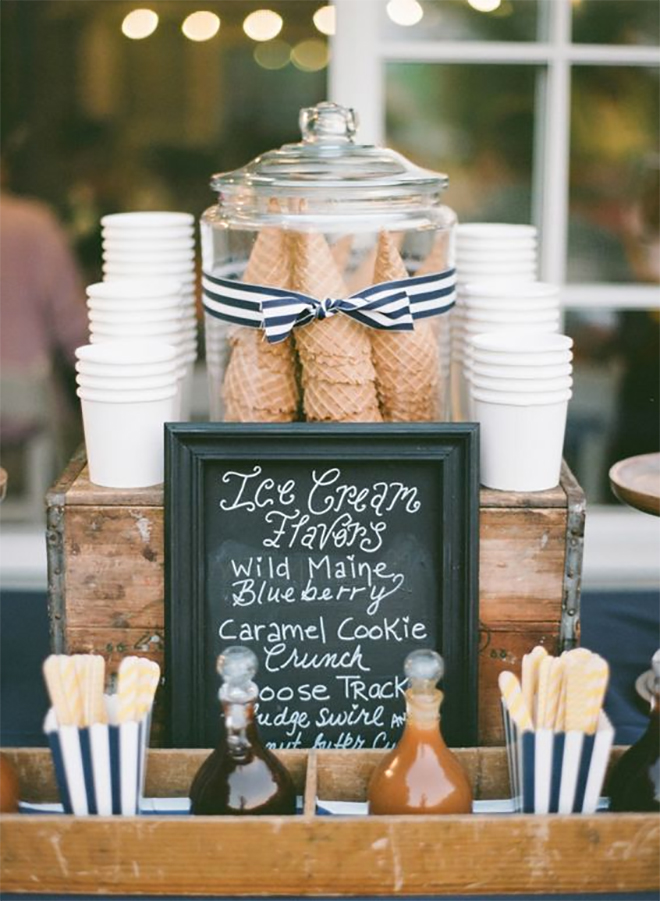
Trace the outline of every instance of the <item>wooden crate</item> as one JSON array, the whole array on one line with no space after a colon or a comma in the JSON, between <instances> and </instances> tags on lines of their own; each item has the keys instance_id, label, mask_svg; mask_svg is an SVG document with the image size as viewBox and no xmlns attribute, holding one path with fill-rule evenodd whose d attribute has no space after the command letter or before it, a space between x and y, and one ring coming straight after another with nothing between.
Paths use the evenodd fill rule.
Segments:
<instances>
[{"instance_id":1,"label":"wooden crate","mask_svg":"<svg viewBox=\"0 0 660 901\"><path fill-rule=\"evenodd\" d=\"M122 491L95 487L88 480L83 451L77 454L48 495L49 607L53 650L60 653L93 652L104 654L112 672L124 655L136 653L151 657L164 665L164 565L162 488ZM480 500L480 569L479 744L494 745L503 743L497 676L502 669L520 670L522 655L540 643L552 653L575 645L579 639L579 600L585 508L584 495L569 470L564 466L560 488L526 495L482 489ZM158 699L153 734L156 745L162 735L164 712Z\"/></svg>"},{"instance_id":2,"label":"wooden crate","mask_svg":"<svg viewBox=\"0 0 660 901\"><path fill-rule=\"evenodd\" d=\"M382 751L292 751L280 752L306 802L302 817L78 817L59 815L0 815L0 875L4 891L93 895L150 894L193 896L216 895L376 895L381 896L467 894L471 895L600 892L631 894L660 888L660 819L656 814L411 816L359 817L315 816L315 800L364 800L369 776ZM146 796L186 797L192 778L208 751L150 751ZM498 748L457 750L478 798L506 797L509 792L505 750ZM28 749L7 751L19 772L22 798L33 801L57 800L49 751Z\"/></svg>"}]
</instances>

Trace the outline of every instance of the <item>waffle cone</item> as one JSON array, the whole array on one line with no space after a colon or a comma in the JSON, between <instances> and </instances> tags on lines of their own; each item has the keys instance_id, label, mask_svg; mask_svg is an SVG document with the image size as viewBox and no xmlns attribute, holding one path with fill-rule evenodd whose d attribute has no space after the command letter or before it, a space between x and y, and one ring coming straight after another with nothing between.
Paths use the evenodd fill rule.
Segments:
<instances>
[{"instance_id":1,"label":"waffle cone","mask_svg":"<svg viewBox=\"0 0 660 901\"><path fill-rule=\"evenodd\" d=\"M330 319L318 320L296 331L296 344L302 369L303 405L306 419L313 421L380 421L375 382L375 372L371 358L371 342L366 328L343 314L337 314ZM291 255L292 289L320 299L346 297L347 290L325 238L320 233L297 233L291 237Z\"/></svg>"},{"instance_id":2,"label":"waffle cone","mask_svg":"<svg viewBox=\"0 0 660 901\"><path fill-rule=\"evenodd\" d=\"M398 333L374 330L371 335L373 354L377 375L378 392L383 419L387 421L425 421L437 419L440 414L438 398L440 363L436 331L426 320L416 322L413 332ZM374 275L374 284L406 278L407 271L396 248L387 232L380 233Z\"/></svg>"},{"instance_id":3,"label":"waffle cone","mask_svg":"<svg viewBox=\"0 0 660 901\"><path fill-rule=\"evenodd\" d=\"M299 393L296 376L296 359L291 339L272 345L267 342L261 329L236 328L230 339L231 352L223 383L223 394L226 421L288 422L297 419L299 403ZM289 256L284 235L280 229L264 228L258 236L247 264L243 282L279 288L289 287Z\"/></svg>"},{"instance_id":4,"label":"waffle cone","mask_svg":"<svg viewBox=\"0 0 660 901\"><path fill-rule=\"evenodd\" d=\"M348 234L342 236L331 245L331 250L334 261L340 273L344 273L349 263L353 242L353 234Z\"/></svg>"},{"instance_id":5,"label":"waffle cone","mask_svg":"<svg viewBox=\"0 0 660 901\"><path fill-rule=\"evenodd\" d=\"M449 267L449 247L450 235L449 231L439 231L435 238L431 250L428 255L422 262L416 273L420 276L443 271Z\"/></svg>"}]
</instances>

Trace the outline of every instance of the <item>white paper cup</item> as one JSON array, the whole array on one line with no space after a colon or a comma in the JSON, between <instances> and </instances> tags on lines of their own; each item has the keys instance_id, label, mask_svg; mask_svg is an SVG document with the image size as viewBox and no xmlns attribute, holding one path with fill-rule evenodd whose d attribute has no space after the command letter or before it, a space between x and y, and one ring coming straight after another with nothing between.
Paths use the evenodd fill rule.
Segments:
<instances>
[{"instance_id":1,"label":"white paper cup","mask_svg":"<svg viewBox=\"0 0 660 901\"><path fill-rule=\"evenodd\" d=\"M563 365L572 361L573 356L572 351L559 351L554 353L544 352L532 352L528 354L516 353L493 352L493 353L475 348L470 344L470 349L473 361L485 365L490 365L514 367L523 366L533 368L547 366Z\"/></svg>"},{"instance_id":2,"label":"white paper cup","mask_svg":"<svg viewBox=\"0 0 660 901\"><path fill-rule=\"evenodd\" d=\"M101 219L101 225L103 229L137 230L161 228L182 227L194 227L194 215L185 212L157 211L131 211L104 215Z\"/></svg>"},{"instance_id":3,"label":"white paper cup","mask_svg":"<svg viewBox=\"0 0 660 901\"><path fill-rule=\"evenodd\" d=\"M181 327L183 312L180 307L171 307L158 310L105 311L90 310L88 314L88 321L95 325L114 325L159 324L167 323Z\"/></svg>"},{"instance_id":4,"label":"white paper cup","mask_svg":"<svg viewBox=\"0 0 660 901\"><path fill-rule=\"evenodd\" d=\"M120 234L104 235L102 242L102 248L104 252L128 252L132 253L141 252L149 253L154 252L159 253L165 250L172 250L176 252L194 252L196 244L193 229L185 229L186 234L176 237L169 238L162 235L162 230L149 231L147 237L140 237L134 230L129 232L125 231Z\"/></svg>"},{"instance_id":5,"label":"white paper cup","mask_svg":"<svg viewBox=\"0 0 660 901\"><path fill-rule=\"evenodd\" d=\"M496 284L491 286L481 283L474 285L466 282L461 288L461 295L468 303L470 298L474 298L511 301L516 300L538 300L559 297L559 286L552 283L536 281L528 284L511 286Z\"/></svg>"},{"instance_id":6,"label":"white paper cup","mask_svg":"<svg viewBox=\"0 0 660 901\"><path fill-rule=\"evenodd\" d=\"M570 375L546 379L537 378L521 379L506 379L484 376L476 372L471 364L469 368L469 380L475 388L501 393L536 393L555 392L572 388L573 380Z\"/></svg>"},{"instance_id":7,"label":"white paper cup","mask_svg":"<svg viewBox=\"0 0 660 901\"><path fill-rule=\"evenodd\" d=\"M132 264L130 263L149 264L175 263L191 265L195 258L194 248L166 248L158 250L143 250L139 246L130 250L108 249L103 252L103 262L109 263Z\"/></svg>"},{"instance_id":8,"label":"white paper cup","mask_svg":"<svg viewBox=\"0 0 660 901\"><path fill-rule=\"evenodd\" d=\"M519 380L558 378L570 376L572 372L572 364L568 362L556 365L540 365L536 366L516 365L500 365L496 364L488 365L480 362L471 354L470 367L475 376L487 376L495 378Z\"/></svg>"},{"instance_id":9,"label":"white paper cup","mask_svg":"<svg viewBox=\"0 0 660 901\"><path fill-rule=\"evenodd\" d=\"M528 241L536 243L537 237L537 228L530 224L486 223L459 223L456 230L457 242L461 242L467 240L477 242L509 241L514 242Z\"/></svg>"},{"instance_id":10,"label":"white paper cup","mask_svg":"<svg viewBox=\"0 0 660 901\"><path fill-rule=\"evenodd\" d=\"M129 379L125 377L90 375L83 373L78 373L76 379L77 384L80 388L97 392L119 392L123 394L131 392L140 392L176 387L178 381L181 377L181 369L177 368L168 373L157 375L135 375Z\"/></svg>"},{"instance_id":11,"label":"white paper cup","mask_svg":"<svg viewBox=\"0 0 660 901\"><path fill-rule=\"evenodd\" d=\"M473 261L469 262L459 256L457 259L457 269L462 273L464 283L471 272L478 276L486 275L491 275L499 277L505 276L509 274L525 274L536 273L537 267L535 262L509 261Z\"/></svg>"},{"instance_id":12,"label":"white paper cup","mask_svg":"<svg viewBox=\"0 0 660 901\"><path fill-rule=\"evenodd\" d=\"M489 244L485 243L481 246L462 243L457 249L456 259L458 264L483 263L532 263L536 265L538 256L535 244L528 244L518 247L507 244L498 249L493 249Z\"/></svg>"},{"instance_id":13,"label":"white paper cup","mask_svg":"<svg viewBox=\"0 0 660 901\"><path fill-rule=\"evenodd\" d=\"M127 401L107 400L106 393L83 392L80 396L90 481L103 487L116 488L133 488L146 487L162 483L164 474L163 427L165 422L174 420L180 392L174 387L167 393L161 391L148 399L139 399L139 394Z\"/></svg>"},{"instance_id":14,"label":"white paper cup","mask_svg":"<svg viewBox=\"0 0 660 901\"><path fill-rule=\"evenodd\" d=\"M481 315L488 315L492 312L525 313L535 313L551 311L558 312L561 307L559 296L535 297L492 297L475 295L465 296L465 307L467 311L481 311ZM524 283L512 287L520 287Z\"/></svg>"},{"instance_id":15,"label":"white paper cup","mask_svg":"<svg viewBox=\"0 0 660 901\"><path fill-rule=\"evenodd\" d=\"M471 338L485 333L492 334L499 332L516 333L516 332L529 334L534 333L557 333L559 328L560 320L557 318L533 323L523 321L516 323L498 323L494 322L486 323L482 321L476 322L471 322L466 325L465 341L469 342Z\"/></svg>"},{"instance_id":16,"label":"white paper cup","mask_svg":"<svg viewBox=\"0 0 660 901\"><path fill-rule=\"evenodd\" d=\"M159 277L173 277L183 285L183 280L194 274L194 264L186 262L179 263L175 262L150 263L144 261L140 262L103 262L102 269L104 275L109 276L116 275L140 277L142 273Z\"/></svg>"},{"instance_id":17,"label":"white paper cup","mask_svg":"<svg viewBox=\"0 0 660 901\"><path fill-rule=\"evenodd\" d=\"M522 322L533 323L559 319L559 312L557 308L553 308L538 310L522 309L518 311L490 309L488 311L468 306L466 311L465 322L466 328L470 323L484 321L482 322L507 323L518 324Z\"/></svg>"},{"instance_id":18,"label":"white paper cup","mask_svg":"<svg viewBox=\"0 0 660 901\"><path fill-rule=\"evenodd\" d=\"M106 338L112 340L118 338L147 338L151 337L171 343L169 339L173 340L181 335L180 325L176 322L173 326L168 322L163 323L156 323L92 324L90 328L90 334L100 338Z\"/></svg>"},{"instance_id":19,"label":"white paper cup","mask_svg":"<svg viewBox=\"0 0 660 901\"><path fill-rule=\"evenodd\" d=\"M98 344L90 344L79 347L75 350L75 357L82 362L92 362L104 365L135 365L172 363L177 357L177 348L167 342L151 340L134 340L119 340Z\"/></svg>"},{"instance_id":20,"label":"white paper cup","mask_svg":"<svg viewBox=\"0 0 660 901\"><path fill-rule=\"evenodd\" d=\"M522 402L517 394L505 401L506 394L493 401L490 392L481 392L472 388L474 413L480 426L481 483L486 487L507 491L531 492L552 489L559 484L568 404L570 391L541 396L528 395Z\"/></svg>"},{"instance_id":21,"label":"white paper cup","mask_svg":"<svg viewBox=\"0 0 660 901\"><path fill-rule=\"evenodd\" d=\"M174 296L153 299L105 301L92 298L87 298L87 307L90 312L105 313L152 313L165 310L169 311L179 309L182 316L185 311L181 295L172 295Z\"/></svg>"},{"instance_id":22,"label":"white paper cup","mask_svg":"<svg viewBox=\"0 0 660 901\"><path fill-rule=\"evenodd\" d=\"M151 377L176 373L180 365L176 356L173 360L162 363L126 364L103 364L90 361L78 361L75 366L77 372L82 375L99 378L104 377L111 377L114 381L131 380L136 377ZM97 347L101 345L93 345Z\"/></svg>"},{"instance_id":23,"label":"white paper cup","mask_svg":"<svg viewBox=\"0 0 660 901\"><path fill-rule=\"evenodd\" d=\"M542 333L532 330L526 331L510 331L503 330L489 334L474 335L470 338L472 346L476 349L491 352L502 352L508 354L514 354L519 353L527 355L540 353L572 350L573 339L565 335L554 333Z\"/></svg>"},{"instance_id":24,"label":"white paper cup","mask_svg":"<svg viewBox=\"0 0 660 901\"><path fill-rule=\"evenodd\" d=\"M118 301L138 301L150 299L169 298L182 294L183 286L180 279L168 277L162 278L148 276L136 277L129 279L123 279L115 281L109 279L87 286L86 291L88 298L102 300L109 302Z\"/></svg>"}]
</instances>

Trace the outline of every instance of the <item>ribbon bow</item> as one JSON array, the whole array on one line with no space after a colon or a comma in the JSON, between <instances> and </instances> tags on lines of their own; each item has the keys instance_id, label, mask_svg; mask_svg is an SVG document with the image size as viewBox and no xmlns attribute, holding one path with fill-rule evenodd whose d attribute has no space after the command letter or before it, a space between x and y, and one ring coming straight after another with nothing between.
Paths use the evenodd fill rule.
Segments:
<instances>
[{"instance_id":1,"label":"ribbon bow","mask_svg":"<svg viewBox=\"0 0 660 901\"><path fill-rule=\"evenodd\" d=\"M416 320L444 313L454 305L456 293L456 279L455 268L443 272L378 284L359 291L345 299L326 298L322 300L294 291L241 283L235 280L203 273L204 308L209 314L226 321L257 328L263 328L269 343L277 343L286 339L294 327L298 327L342 313L371 328L396 331L412 331Z\"/></svg>"}]
</instances>

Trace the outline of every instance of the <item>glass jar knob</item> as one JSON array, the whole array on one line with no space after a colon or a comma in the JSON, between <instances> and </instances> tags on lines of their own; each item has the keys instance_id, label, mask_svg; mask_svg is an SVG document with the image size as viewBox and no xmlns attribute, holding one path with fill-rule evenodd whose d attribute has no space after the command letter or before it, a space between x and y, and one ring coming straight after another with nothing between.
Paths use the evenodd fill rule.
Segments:
<instances>
[{"instance_id":1,"label":"glass jar knob","mask_svg":"<svg viewBox=\"0 0 660 901\"><path fill-rule=\"evenodd\" d=\"M329 143L340 143L352 141L357 130L358 122L357 114L353 109L344 107L338 104L324 101L313 107L301 109L299 123L304 143L316 143L321 141Z\"/></svg>"}]
</instances>

